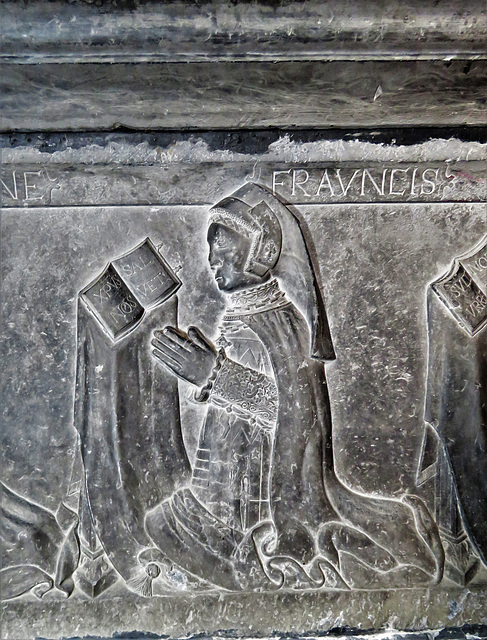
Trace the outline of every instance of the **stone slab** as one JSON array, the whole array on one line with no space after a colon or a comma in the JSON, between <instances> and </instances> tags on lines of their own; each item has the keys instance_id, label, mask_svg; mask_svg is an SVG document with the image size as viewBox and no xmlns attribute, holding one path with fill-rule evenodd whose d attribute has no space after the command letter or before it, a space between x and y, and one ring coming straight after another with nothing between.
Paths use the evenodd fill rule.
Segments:
<instances>
[{"instance_id":1,"label":"stone slab","mask_svg":"<svg viewBox=\"0 0 487 640\"><path fill-rule=\"evenodd\" d=\"M407 146L321 138L318 132L294 136L255 132L250 134L169 134L15 135L2 137L2 429L3 510L2 527L2 638L20 640L138 632L174 636L218 633L256 636L321 633L340 627L420 631L487 622L485 447L482 402L485 383L486 145L445 138ZM157 334L163 326L176 324L180 333Z\"/></svg>"},{"instance_id":2,"label":"stone slab","mask_svg":"<svg viewBox=\"0 0 487 640\"><path fill-rule=\"evenodd\" d=\"M23 603L5 610L3 621L4 640L22 640L32 637L52 638L92 636L102 638L125 633L134 638L144 638L144 634L177 638L201 634L213 637L271 637L283 635L312 637L335 629L334 638L338 630L350 625L358 630L382 629L386 638L399 634L408 637L404 630L413 629L438 634L442 627L460 627L478 619L478 625L486 624L487 605L484 593L470 589L462 590L455 589L447 591L406 591L341 594L260 594L257 607L254 597L247 594L181 597L151 600L130 597L103 599L96 601L49 603L46 617L46 603ZM473 629L468 637L478 637ZM453 632L453 638L462 636Z\"/></svg>"}]
</instances>

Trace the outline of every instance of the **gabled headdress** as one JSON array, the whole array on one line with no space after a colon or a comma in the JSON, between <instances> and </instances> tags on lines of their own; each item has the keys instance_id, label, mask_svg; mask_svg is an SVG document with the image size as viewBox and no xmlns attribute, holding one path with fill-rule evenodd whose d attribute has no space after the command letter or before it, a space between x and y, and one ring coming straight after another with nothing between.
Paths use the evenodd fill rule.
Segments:
<instances>
[{"instance_id":1,"label":"gabled headdress","mask_svg":"<svg viewBox=\"0 0 487 640\"><path fill-rule=\"evenodd\" d=\"M247 236L252 242L246 266L246 271L259 276L263 276L275 266L281 252L282 236L281 228L276 216L266 202L262 201L253 207L248 206L243 201L230 197L221 201L217 206L212 208L210 222L220 223Z\"/></svg>"},{"instance_id":2,"label":"gabled headdress","mask_svg":"<svg viewBox=\"0 0 487 640\"><path fill-rule=\"evenodd\" d=\"M252 242L246 267L247 272L262 276L271 271L277 277L285 291L303 314L310 328L311 337L310 354L313 359L330 360L335 358L334 351L322 294L317 282L311 256L308 250L301 222L291 210L265 187L252 183L248 183L210 209L210 223L220 223L248 236Z\"/></svg>"}]
</instances>

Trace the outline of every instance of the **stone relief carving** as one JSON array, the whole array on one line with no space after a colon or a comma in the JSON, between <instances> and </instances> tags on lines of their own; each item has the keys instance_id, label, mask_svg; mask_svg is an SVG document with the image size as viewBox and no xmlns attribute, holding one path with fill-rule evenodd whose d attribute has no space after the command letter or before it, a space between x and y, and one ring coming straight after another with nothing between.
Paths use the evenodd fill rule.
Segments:
<instances>
[{"instance_id":1,"label":"stone relief carving","mask_svg":"<svg viewBox=\"0 0 487 640\"><path fill-rule=\"evenodd\" d=\"M449 272L431 284L427 292L427 318L429 350L425 420L427 424L423 456L425 470L435 467L435 478L438 485L435 491L440 529L444 529L445 544L453 548L452 558L456 558L456 570L465 574L466 582L478 568L480 561L485 564L487 548L487 486L485 480L486 449L487 445L486 398L487 347L485 327L487 323L487 236L464 255L454 259ZM475 550L474 554L465 553L467 534Z\"/></svg>"},{"instance_id":2,"label":"stone relief carving","mask_svg":"<svg viewBox=\"0 0 487 640\"><path fill-rule=\"evenodd\" d=\"M438 584L444 577L465 585L487 560L487 490L483 488L485 453L484 377L485 366L485 242L456 263L449 274L428 289L429 370L427 384L426 428L416 488L393 497L364 493L343 482L337 475L327 368L336 356L310 234L299 212L266 187L249 182L209 208L206 238L208 261L216 286L227 302L222 315L209 320L213 335L195 325L178 327L178 306L185 282L148 237L122 256L106 251L107 268L78 292L74 424L77 438L68 492L54 513L5 486L1 525L3 598L15 598L31 592L40 598L49 591L68 596L131 592L148 597L183 591L260 591L269 590L418 588ZM193 404L201 418L194 460L189 456L182 427L182 403ZM190 399L179 392L181 383L192 389ZM472 450L476 451L477 468L469 463Z\"/></svg>"}]
</instances>

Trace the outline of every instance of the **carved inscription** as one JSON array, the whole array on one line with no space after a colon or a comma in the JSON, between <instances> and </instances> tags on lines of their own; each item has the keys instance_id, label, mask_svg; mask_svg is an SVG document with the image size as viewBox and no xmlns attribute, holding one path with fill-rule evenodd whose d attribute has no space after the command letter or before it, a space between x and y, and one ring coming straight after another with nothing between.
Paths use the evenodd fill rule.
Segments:
<instances>
[{"instance_id":1,"label":"carved inscription","mask_svg":"<svg viewBox=\"0 0 487 640\"><path fill-rule=\"evenodd\" d=\"M465 267L465 268L479 284L485 292L487 288L487 243L472 255L462 259L462 263Z\"/></svg>"},{"instance_id":2,"label":"carved inscription","mask_svg":"<svg viewBox=\"0 0 487 640\"><path fill-rule=\"evenodd\" d=\"M457 259L449 273L437 282L433 284L433 288L466 330L472 336L479 332L487 323L487 294L486 290L487 280L487 239L485 239L481 246L465 257Z\"/></svg>"},{"instance_id":3,"label":"carved inscription","mask_svg":"<svg viewBox=\"0 0 487 640\"><path fill-rule=\"evenodd\" d=\"M415 164L384 162L358 166L351 162L338 164L329 162L319 163L315 161L294 166L276 164L267 160L253 164L251 171L240 167L240 178L243 182L256 180L270 189L276 195L291 203L296 203L401 202L487 201L487 182L485 178L485 163L480 162L467 168L461 163L421 163ZM28 170L13 165L8 169L4 166L0 178L1 203L3 207L33 207L51 204L51 195L54 188L54 201L75 206L87 205L146 204L149 198L155 204L174 204L182 194L166 188L165 180L175 180L185 196L191 198L193 204L210 205L212 198L213 183L206 183L190 166L172 162L147 169L151 176L145 176L147 191L133 189L134 181L138 184L140 169L124 165L117 167L116 182L107 166L98 173L95 181L91 173L76 167L62 173L54 169ZM231 170L227 163L220 163L211 171L217 171L218 179L222 185L227 181Z\"/></svg>"},{"instance_id":4,"label":"carved inscription","mask_svg":"<svg viewBox=\"0 0 487 640\"><path fill-rule=\"evenodd\" d=\"M52 177L48 172L46 168L35 171L3 171L0 175L0 189L2 205L9 204L14 207L23 204L48 203L50 200L51 190L59 188L58 178Z\"/></svg>"},{"instance_id":5,"label":"carved inscription","mask_svg":"<svg viewBox=\"0 0 487 640\"><path fill-rule=\"evenodd\" d=\"M483 319L485 310L487 306L487 298L468 274L463 267L460 267L458 272L452 280L444 285L444 289L452 301L456 303L455 307L461 309L467 317L472 319L472 329L475 329L479 319Z\"/></svg>"},{"instance_id":6,"label":"carved inscription","mask_svg":"<svg viewBox=\"0 0 487 640\"><path fill-rule=\"evenodd\" d=\"M142 319L143 307L136 301L111 264L101 277L83 294L85 299L104 327L110 334L113 339L120 338L120 334Z\"/></svg>"},{"instance_id":7,"label":"carved inscription","mask_svg":"<svg viewBox=\"0 0 487 640\"><path fill-rule=\"evenodd\" d=\"M272 192L277 192L286 198L322 202L330 202L344 200L377 199L394 200L439 198L442 186L450 183L455 177L449 170L448 166L411 166L400 167L339 168L335 167L294 167L272 171Z\"/></svg>"},{"instance_id":8,"label":"carved inscription","mask_svg":"<svg viewBox=\"0 0 487 640\"><path fill-rule=\"evenodd\" d=\"M149 239L147 239L127 254L111 262L101 276L91 284L82 292L81 297L100 322L103 328L113 340L119 339L135 328L144 316L145 310L161 304L180 286L180 282Z\"/></svg>"},{"instance_id":9,"label":"carved inscription","mask_svg":"<svg viewBox=\"0 0 487 640\"><path fill-rule=\"evenodd\" d=\"M177 282L174 275L150 241L146 241L133 251L126 255L112 262L114 267L127 282L134 294L143 304L146 309L153 306L166 296L168 289L172 290Z\"/></svg>"}]
</instances>

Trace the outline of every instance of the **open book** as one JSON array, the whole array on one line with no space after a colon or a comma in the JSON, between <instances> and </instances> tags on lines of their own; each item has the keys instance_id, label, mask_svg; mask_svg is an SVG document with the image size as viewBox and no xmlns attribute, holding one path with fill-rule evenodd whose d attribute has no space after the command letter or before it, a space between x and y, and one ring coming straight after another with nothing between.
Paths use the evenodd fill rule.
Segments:
<instances>
[{"instance_id":1,"label":"open book","mask_svg":"<svg viewBox=\"0 0 487 640\"><path fill-rule=\"evenodd\" d=\"M148 237L133 249L118 259L111 261L100 275L91 283L81 291L80 295L111 339L115 342L129 333L142 321L146 311L163 303L181 286L181 282L176 276Z\"/></svg>"},{"instance_id":2,"label":"open book","mask_svg":"<svg viewBox=\"0 0 487 640\"><path fill-rule=\"evenodd\" d=\"M487 325L487 235L471 252L454 259L451 269L441 278L432 284L434 290L470 336L474 336Z\"/></svg>"}]
</instances>

